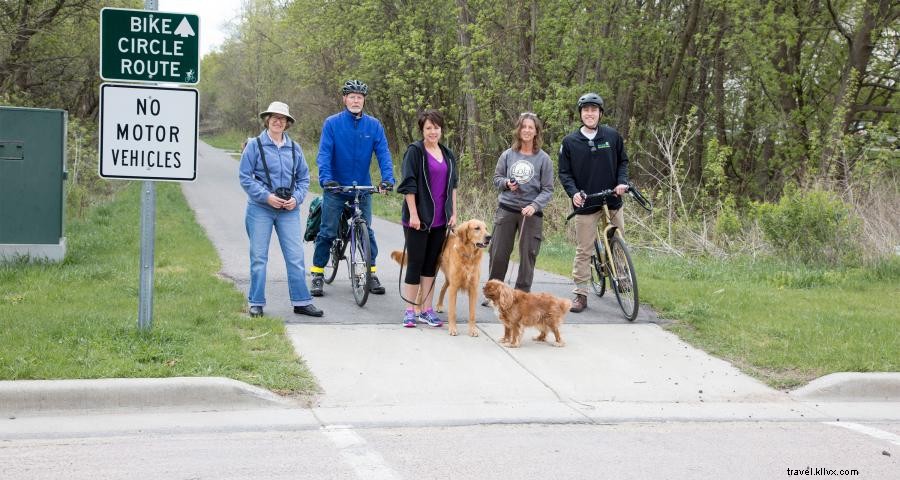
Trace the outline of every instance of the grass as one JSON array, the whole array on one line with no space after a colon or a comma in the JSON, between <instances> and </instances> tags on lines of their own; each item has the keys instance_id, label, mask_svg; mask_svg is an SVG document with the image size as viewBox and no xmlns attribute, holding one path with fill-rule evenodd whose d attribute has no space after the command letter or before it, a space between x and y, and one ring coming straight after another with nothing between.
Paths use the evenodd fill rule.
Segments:
<instances>
[{"instance_id":1,"label":"grass","mask_svg":"<svg viewBox=\"0 0 900 480\"><path fill-rule=\"evenodd\" d=\"M202 139L204 142L216 148L222 149L231 152L235 152L238 159L240 155L240 148L242 144L249 136L254 136L250 134L236 130L230 130L210 135L204 135Z\"/></svg>"},{"instance_id":2,"label":"grass","mask_svg":"<svg viewBox=\"0 0 900 480\"><path fill-rule=\"evenodd\" d=\"M250 320L242 311L245 302L242 294L229 282L216 276L220 266L218 255L196 222L177 185L160 182L157 193L157 232L153 328L147 333L137 330L139 235L139 182L135 182L113 196L111 201L91 209L83 219L73 221L67 226L68 250L65 261L59 264L22 262L0 265L0 380L28 379L200 376L225 376L285 394L307 394L316 390L315 380L291 347L280 319L268 317Z\"/></svg>"},{"instance_id":3,"label":"grass","mask_svg":"<svg viewBox=\"0 0 900 480\"><path fill-rule=\"evenodd\" d=\"M744 371L777 388L790 389L826 374L846 371L857 372L900 371L900 330L896 329L900 308L900 259L890 258L875 266L839 269L810 268L802 265L741 258L725 261L707 257L691 258L632 252L639 281L641 302L650 305L662 317L673 321L665 327L695 346L733 363ZM575 248L561 236L545 239L537 267L569 277Z\"/></svg>"}]
</instances>

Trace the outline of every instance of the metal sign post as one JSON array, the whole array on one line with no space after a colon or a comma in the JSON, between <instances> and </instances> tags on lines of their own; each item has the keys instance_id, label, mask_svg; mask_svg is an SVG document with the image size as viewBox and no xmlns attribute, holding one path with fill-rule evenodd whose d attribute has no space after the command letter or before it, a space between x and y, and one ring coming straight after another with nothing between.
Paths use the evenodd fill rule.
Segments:
<instances>
[{"instance_id":1,"label":"metal sign post","mask_svg":"<svg viewBox=\"0 0 900 480\"><path fill-rule=\"evenodd\" d=\"M155 243L155 202L156 194L154 181L144 181L142 186L141 203L141 240L139 294L138 328L142 331L148 331L152 328L153 308L153 290ZM145 0L145 10L158 10L158 0Z\"/></svg>"}]
</instances>

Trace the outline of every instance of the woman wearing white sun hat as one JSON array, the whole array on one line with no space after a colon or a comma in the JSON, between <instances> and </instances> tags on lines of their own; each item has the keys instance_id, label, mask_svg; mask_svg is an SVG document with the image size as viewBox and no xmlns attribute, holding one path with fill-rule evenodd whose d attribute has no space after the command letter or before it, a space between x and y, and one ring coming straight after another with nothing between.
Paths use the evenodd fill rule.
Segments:
<instances>
[{"instance_id":1,"label":"woman wearing white sun hat","mask_svg":"<svg viewBox=\"0 0 900 480\"><path fill-rule=\"evenodd\" d=\"M314 306L305 279L306 270L301 240L300 205L308 191L310 182L309 169L300 145L293 141L285 132L296 120L290 115L288 104L275 101L260 116L266 126L259 136L248 142L242 153L239 170L240 183L248 196L245 224L249 239L250 267L250 285L248 298L250 317L263 316L263 308L266 303L265 290L268 249L273 227L277 235L286 263L290 298L294 313L318 317L323 315L322 311Z\"/></svg>"}]
</instances>

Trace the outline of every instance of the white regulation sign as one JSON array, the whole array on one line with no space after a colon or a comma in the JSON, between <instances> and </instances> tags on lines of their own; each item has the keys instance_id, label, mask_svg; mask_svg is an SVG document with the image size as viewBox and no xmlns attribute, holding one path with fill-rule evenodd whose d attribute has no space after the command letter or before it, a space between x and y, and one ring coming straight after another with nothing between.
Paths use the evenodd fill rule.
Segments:
<instances>
[{"instance_id":1,"label":"white regulation sign","mask_svg":"<svg viewBox=\"0 0 900 480\"><path fill-rule=\"evenodd\" d=\"M107 84L102 84L101 89L99 175L104 178L185 181L196 180L196 169L198 122L198 91L193 89Z\"/></svg>"}]
</instances>

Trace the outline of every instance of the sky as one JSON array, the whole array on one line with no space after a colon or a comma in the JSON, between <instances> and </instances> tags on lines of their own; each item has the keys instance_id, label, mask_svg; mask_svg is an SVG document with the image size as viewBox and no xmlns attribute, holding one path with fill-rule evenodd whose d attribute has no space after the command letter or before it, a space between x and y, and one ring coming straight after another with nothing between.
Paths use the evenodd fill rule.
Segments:
<instances>
[{"instance_id":1,"label":"sky","mask_svg":"<svg viewBox=\"0 0 900 480\"><path fill-rule=\"evenodd\" d=\"M211 51L213 47L221 45L226 37L226 23L239 15L242 0L158 0L158 10L164 12L197 14L200 18L200 54L201 58Z\"/></svg>"}]
</instances>

